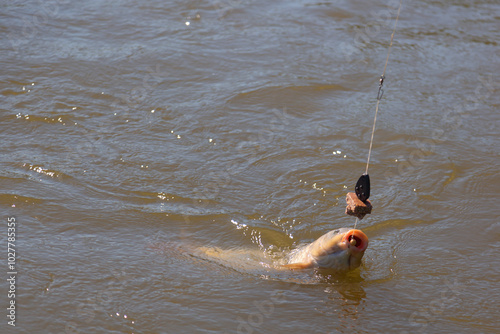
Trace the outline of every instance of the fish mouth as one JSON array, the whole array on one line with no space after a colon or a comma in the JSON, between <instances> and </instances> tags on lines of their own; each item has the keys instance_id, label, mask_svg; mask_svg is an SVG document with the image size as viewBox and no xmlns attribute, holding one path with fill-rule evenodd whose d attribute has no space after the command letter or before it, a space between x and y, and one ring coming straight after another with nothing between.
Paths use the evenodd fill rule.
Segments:
<instances>
[{"instance_id":1,"label":"fish mouth","mask_svg":"<svg viewBox=\"0 0 500 334\"><path fill-rule=\"evenodd\" d=\"M345 234L342 239L342 242L348 245L348 246L351 251L360 252L364 252L366 249L368 245L368 237L360 230L356 229L352 229Z\"/></svg>"}]
</instances>

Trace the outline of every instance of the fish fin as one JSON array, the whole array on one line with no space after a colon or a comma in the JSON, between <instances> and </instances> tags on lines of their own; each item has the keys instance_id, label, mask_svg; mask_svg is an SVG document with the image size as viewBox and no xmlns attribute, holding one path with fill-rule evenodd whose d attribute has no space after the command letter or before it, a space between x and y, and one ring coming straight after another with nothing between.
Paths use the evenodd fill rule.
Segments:
<instances>
[{"instance_id":1,"label":"fish fin","mask_svg":"<svg viewBox=\"0 0 500 334\"><path fill-rule=\"evenodd\" d=\"M312 264L310 263L293 263L291 264L287 264L282 266L284 267L292 270L301 269L307 269L312 267Z\"/></svg>"}]
</instances>

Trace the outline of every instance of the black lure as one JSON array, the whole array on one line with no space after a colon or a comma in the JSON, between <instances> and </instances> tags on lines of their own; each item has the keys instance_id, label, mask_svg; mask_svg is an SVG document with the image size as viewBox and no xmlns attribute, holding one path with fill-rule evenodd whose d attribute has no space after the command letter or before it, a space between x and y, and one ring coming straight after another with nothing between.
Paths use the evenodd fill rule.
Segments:
<instances>
[{"instance_id":1,"label":"black lure","mask_svg":"<svg viewBox=\"0 0 500 334\"><path fill-rule=\"evenodd\" d=\"M368 174L363 174L358 180L355 187L355 192L359 200L363 201L364 202L369 198L370 194L370 179Z\"/></svg>"}]
</instances>

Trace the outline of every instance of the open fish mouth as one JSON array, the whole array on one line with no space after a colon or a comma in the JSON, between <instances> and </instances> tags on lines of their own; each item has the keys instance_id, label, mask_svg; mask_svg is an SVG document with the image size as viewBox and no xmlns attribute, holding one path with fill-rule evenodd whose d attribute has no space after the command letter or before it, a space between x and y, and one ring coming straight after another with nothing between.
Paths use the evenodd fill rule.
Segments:
<instances>
[{"instance_id":1,"label":"open fish mouth","mask_svg":"<svg viewBox=\"0 0 500 334\"><path fill-rule=\"evenodd\" d=\"M356 252L362 252L366 250L368 246L368 238L365 233L360 230L354 229L352 229L345 234L342 239L342 242L347 244L350 250Z\"/></svg>"},{"instance_id":2,"label":"open fish mouth","mask_svg":"<svg viewBox=\"0 0 500 334\"><path fill-rule=\"evenodd\" d=\"M350 270L354 269L360 266L363 255L368 246L368 237L360 230L356 230L354 229L349 231L344 235L342 239L342 243L345 243L348 247L348 252L349 256L348 261L348 265Z\"/></svg>"}]
</instances>

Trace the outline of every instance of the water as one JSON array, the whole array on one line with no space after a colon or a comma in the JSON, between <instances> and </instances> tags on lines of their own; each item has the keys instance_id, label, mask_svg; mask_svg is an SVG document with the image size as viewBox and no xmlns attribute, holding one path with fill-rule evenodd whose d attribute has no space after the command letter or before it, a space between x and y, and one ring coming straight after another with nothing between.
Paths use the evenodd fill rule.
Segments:
<instances>
[{"instance_id":1,"label":"water","mask_svg":"<svg viewBox=\"0 0 500 334\"><path fill-rule=\"evenodd\" d=\"M282 273L260 266L257 253L271 259L334 228L354 226L354 218L344 215L345 195L364 171L379 79L383 66L398 3L377 1L316 2L312 1L113 1L85 1L13 2L1 5L1 195L3 228L2 333L374 333L496 333L499 324L500 274L497 256L500 249L500 212L498 208L499 81L499 4L494 1L456 1L452 2L404 1L387 71L370 166L374 211L357 225L371 238L361 269L340 278L322 273ZM17 250L16 327L7 325L7 221L16 217ZM199 249L219 249L229 257L222 259L205 257Z\"/></svg>"}]
</instances>

